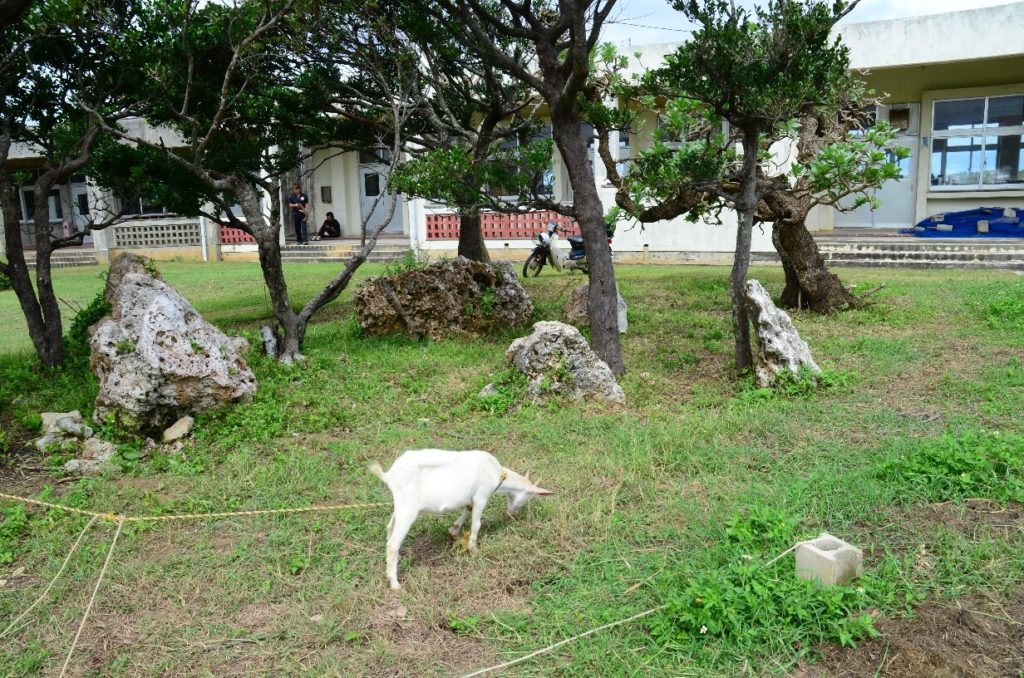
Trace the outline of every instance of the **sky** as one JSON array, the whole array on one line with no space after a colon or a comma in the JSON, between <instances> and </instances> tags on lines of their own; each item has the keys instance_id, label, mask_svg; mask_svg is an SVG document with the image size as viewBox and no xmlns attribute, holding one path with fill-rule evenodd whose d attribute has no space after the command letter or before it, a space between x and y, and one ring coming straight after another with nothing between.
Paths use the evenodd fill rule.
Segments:
<instances>
[{"instance_id":1,"label":"sky","mask_svg":"<svg viewBox=\"0 0 1024 678\"><path fill-rule=\"evenodd\" d=\"M634 45L682 41L689 32L681 14L673 9L667 0L619 0L612 14L614 24L607 25L601 39L612 42L629 42ZM849 23L870 21L978 8L1003 4L1009 4L1008 0L862 0L860 4L843 22ZM739 0L739 4L750 6L758 0Z\"/></svg>"}]
</instances>

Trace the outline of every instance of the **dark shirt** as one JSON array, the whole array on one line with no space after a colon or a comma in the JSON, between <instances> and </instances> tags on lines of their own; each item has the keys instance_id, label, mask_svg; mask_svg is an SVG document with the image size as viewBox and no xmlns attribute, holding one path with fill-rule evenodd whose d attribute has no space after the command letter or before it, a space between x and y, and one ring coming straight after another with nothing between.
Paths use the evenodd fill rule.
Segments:
<instances>
[{"instance_id":1,"label":"dark shirt","mask_svg":"<svg viewBox=\"0 0 1024 678\"><path fill-rule=\"evenodd\" d=\"M337 235L340 234L340 224L335 218L329 218L325 219L321 227L321 230L325 230L330 233Z\"/></svg>"},{"instance_id":2,"label":"dark shirt","mask_svg":"<svg viewBox=\"0 0 1024 678\"><path fill-rule=\"evenodd\" d=\"M300 192L298 195L291 193L288 197L288 204L294 206L291 207L293 220L303 218L305 217L305 208L308 204L308 198L305 194Z\"/></svg>"}]
</instances>

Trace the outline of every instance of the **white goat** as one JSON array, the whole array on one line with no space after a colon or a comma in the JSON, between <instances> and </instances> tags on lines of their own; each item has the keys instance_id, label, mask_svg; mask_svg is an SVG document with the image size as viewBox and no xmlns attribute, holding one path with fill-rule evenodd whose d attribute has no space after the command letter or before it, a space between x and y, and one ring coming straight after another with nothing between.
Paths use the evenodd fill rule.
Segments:
<instances>
[{"instance_id":1,"label":"white goat","mask_svg":"<svg viewBox=\"0 0 1024 678\"><path fill-rule=\"evenodd\" d=\"M454 538L458 535L467 517L472 516L469 550L475 553L482 513L493 494L507 495L507 512L510 516L535 496L554 494L531 483L529 479L503 467L494 456L487 452L475 450L458 452L435 449L405 451L386 473L376 461L368 469L383 480L393 495L394 511L387 528L386 572L393 590L401 588L396 575L399 549L411 526L421 512L441 514L463 509L462 513L448 532Z\"/></svg>"}]
</instances>

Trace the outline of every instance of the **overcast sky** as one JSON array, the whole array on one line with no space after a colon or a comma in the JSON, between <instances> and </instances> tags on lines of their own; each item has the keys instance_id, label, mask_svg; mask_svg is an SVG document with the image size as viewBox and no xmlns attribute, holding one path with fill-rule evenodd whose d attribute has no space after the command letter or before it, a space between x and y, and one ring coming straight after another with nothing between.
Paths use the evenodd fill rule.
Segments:
<instances>
[{"instance_id":1,"label":"overcast sky","mask_svg":"<svg viewBox=\"0 0 1024 678\"><path fill-rule=\"evenodd\" d=\"M606 41L621 42L629 41L634 45L682 41L687 34L687 25L682 19L682 15L673 9L667 0L619 0L613 13L615 23L607 26L602 37ZM1009 4L1008 0L862 0L859 6L846 18L845 22L860 22L944 12L1005 4ZM756 0L740 0L740 4L749 5L756 4Z\"/></svg>"}]
</instances>

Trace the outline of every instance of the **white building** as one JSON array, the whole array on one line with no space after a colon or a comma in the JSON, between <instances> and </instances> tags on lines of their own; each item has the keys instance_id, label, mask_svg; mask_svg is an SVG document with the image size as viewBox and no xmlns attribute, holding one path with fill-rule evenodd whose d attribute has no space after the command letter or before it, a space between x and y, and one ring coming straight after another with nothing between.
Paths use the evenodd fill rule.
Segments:
<instances>
[{"instance_id":1,"label":"white building","mask_svg":"<svg viewBox=\"0 0 1024 678\"><path fill-rule=\"evenodd\" d=\"M850 49L852 65L875 91L886 93L885 105L877 114L900 129L899 143L912 149L910 157L902 163L904 178L878 190L881 208L842 213L829 208L812 212L810 229L825 231L853 228L906 228L932 214L983 206L1024 207L1024 44L1019 35L1024 25L1024 1L1000 6L918 17L842 25L837 29ZM142 200L135 214L105 232L96 232L94 245L101 261L119 249L143 249L151 256L218 260L224 258L255 258L255 247L243 233L198 219L180 218ZM303 184L312 204L311 232L330 210L343 225L343 237L358 238L360 224L368 215L371 229L388 212L386 200L374 201L386 189L383 158L370 154L319 151L310 160ZM735 236L735 215L725 214L723 225L691 224L680 219L632 228L620 226L612 246L617 261L662 261L731 262ZM457 240L457 218L446 206L395 196L399 203L384 234L430 256L455 253ZM526 215L484 215L483 224L487 247L496 258L524 258L532 246L529 239L555 215L539 212ZM103 195L79 177L52 196L50 217L56 228L83 222ZM612 149L622 161L650 142L650 124L646 130L612 139ZM624 52L641 51L643 65L653 66L679 43L630 48ZM593 157L594 176L607 209L614 205L614 190L606 180L602 162ZM558 199L571 200L571 190L556 152L552 190ZM773 253L769 229L754 229L754 253ZM32 169L32 154L23 148L8 161L13 166ZM31 202L23 198L23 227L31 217ZM293 237L285 219L285 237Z\"/></svg>"}]
</instances>

